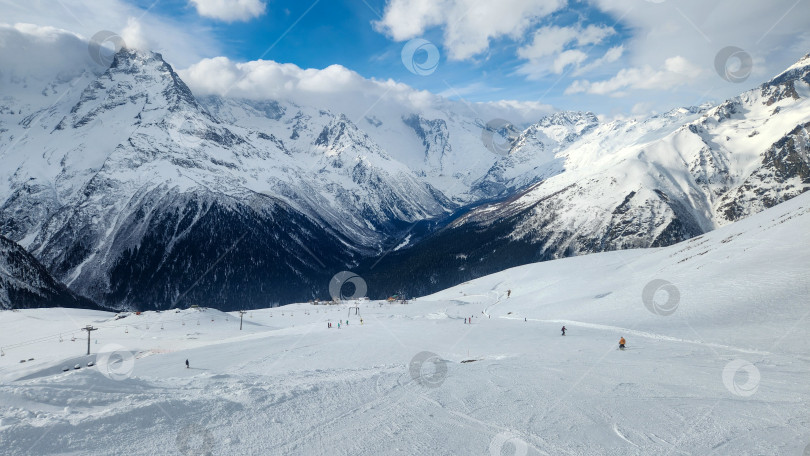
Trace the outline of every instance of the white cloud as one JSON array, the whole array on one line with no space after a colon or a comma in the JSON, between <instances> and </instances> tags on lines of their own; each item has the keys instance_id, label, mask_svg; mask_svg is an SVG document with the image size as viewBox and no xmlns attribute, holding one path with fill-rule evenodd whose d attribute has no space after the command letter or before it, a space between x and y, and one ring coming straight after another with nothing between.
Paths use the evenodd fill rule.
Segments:
<instances>
[{"instance_id":1,"label":"white cloud","mask_svg":"<svg viewBox=\"0 0 810 456\"><path fill-rule=\"evenodd\" d=\"M670 1L657 3L634 0L593 0L593 4L602 11L620 20L626 30L632 30L632 36L623 43L623 61L625 68L619 69L602 81L576 80L565 92L619 95L633 90L664 89L680 88L680 98L692 102L698 97L719 100L736 95L759 82L774 76L810 50L810 30L806 27L810 19L810 8L793 0L775 0L767 2L742 2L735 0L718 0L710 2L695 0ZM725 46L738 46L750 54L755 62L749 82L736 84L723 81L714 69L714 57ZM586 72L577 70L573 73L578 76ZM674 106L658 106L658 108L670 108Z\"/></svg>"},{"instance_id":2,"label":"white cloud","mask_svg":"<svg viewBox=\"0 0 810 456\"><path fill-rule=\"evenodd\" d=\"M0 60L2 67L0 78L18 79L31 78L47 83L60 77L69 80L87 70L95 71L98 75L104 70L94 63L88 51L87 42L78 35L52 27L46 27L29 24L17 24L13 26L0 23Z\"/></svg>"},{"instance_id":3,"label":"white cloud","mask_svg":"<svg viewBox=\"0 0 810 456\"><path fill-rule=\"evenodd\" d=\"M339 65L332 65L323 69L303 69L295 65L263 60L239 63L224 57L206 59L178 72L196 95L215 95L253 99L286 101L305 106L313 106L345 114L356 121L371 112L404 113L420 112L429 116L438 115L438 111L455 112L474 110L483 118L509 118L516 122L534 121L553 110L549 105L536 102L506 101L465 105L463 101L455 101L390 80L366 79L357 73Z\"/></svg>"},{"instance_id":4,"label":"white cloud","mask_svg":"<svg viewBox=\"0 0 810 456\"><path fill-rule=\"evenodd\" d=\"M579 50L568 50L559 54L556 58L552 66L553 73L561 74L568 65L579 65L587 59L587 54Z\"/></svg>"},{"instance_id":5,"label":"white cloud","mask_svg":"<svg viewBox=\"0 0 810 456\"><path fill-rule=\"evenodd\" d=\"M499 1L461 0L390 0L386 6L384 16L381 20L374 23L376 29L387 34L397 41L403 41L420 36L432 27L442 27L444 31L444 48L448 51L450 59L461 60L470 58L487 50L492 39L506 36L518 40L533 23L565 6L566 0L503 0Z\"/></svg>"},{"instance_id":6,"label":"white cloud","mask_svg":"<svg viewBox=\"0 0 810 456\"><path fill-rule=\"evenodd\" d=\"M657 2L640 0L534 1L484 2L467 12L474 0L387 0L384 18L375 24L377 29L400 41L419 36L434 28L444 31L444 47L450 59L466 59L485 52L498 52L512 47L490 48L497 38L510 40L518 46L517 57L521 59L514 73L530 80L541 80L550 74L556 73L583 79L569 86L568 92L643 95L658 110L670 109L679 104L722 99L735 95L780 72L810 50L810 11L805 1L775 0L768 2L742 2L738 0L673 0ZM737 46L750 53L755 64L749 81L743 84L725 82L714 70L714 57L725 46ZM588 23L590 15L584 14L582 25L560 24L553 13L567 6L576 14L585 4L609 16L601 25ZM668 92L633 94L634 90L644 90L651 84L669 88ZM679 69L674 67L679 61L671 60L668 69L664 62L674 56L679 56L692 67ZM583 109L597 109L605 103L592 98L592 105L578 105ZM604 45L608 37L622 40L605 51ZM622 107L629 112L633 105L628 102ZM649 76L653 82L646 85L643 79ZM477 12L487 12L482 20ZM616 109L616 103L612 102L608 109ZM606 27L616 21L616 27Z\"/></svg>"},{"instance_id":7,"label":"white cloud","mask_svg":"<svg viewBox=\"0 0 810 456\"><path fill-rule=\"evenodd\" d=\"M572 76L576 77L587 73L604 65L618 61L624 53L624 45L620 45L608 49L603 56L585 65L579 67L574 71L572 72Z\"/></svg>"},{"instance_id":8,"label":"white cloud","mask_svg":"<svg viewBox=\"0 0 810 456\"><path fill-rule=\"evenodd\" d=\"M585 27L580 25L563 27L551 26L542 27L534 32L531 44L518 48L518 56L524 59L533 60L563 52L567 45L574 44L579 47L601 43L606 38L616 33L613 28L592 24Z\"/></svg>"},{"instance_id":9,"label":"white cloud","mask_svg":"<svg viewBox=\"0 0 810 456\"><path fill-rule=\"evenodd\" d=\"M221 47L214 37L210 29L187 21L181 22L159 15L153 10L147 12L122 0L61 0L57 2L27 2L3 9L0 21L10 24L25 23L51 27L55 30L68 30L87 39L102 31L111 31L123 37L128 47L140 47L145 46L154 51L162 53L165 59L173 65L183 67L203 58L221 54ZM135 22L132 18L139 18Z\"/></svg>"},{"instance_id":10,"label":"white cloud","mask_svg":"<svg viewBox=\"0 0 810 456\"><path fill-rule=\"evenodd\" d=\"M133 49L151 50L152 46L148 39L144 35L143 30L138 20L132 17L127 20L127 26L121 31L121 37L128 48Z\"/></svg>"},{"instance_id":11,"label":"white cloud","mask_svg":"<svg viewBox=\"0 0 810 456\"><path fill-rule=\"evenodd\" d=\"M648 65L641 67L626 68L619 71L617 75L607 80L592 82L585 80L576 80L565 90L565 94L586 93L601 95L622 96L627 95L626 89L659 90L667 90L688 83L704 74L704 70L680 56L666 59L662 68L656 70Z\"/></svg>"},{"instance_id":12,"label":"white cloud","mask_svg":"<svg viewBox=\"0 0 810 456\"><path fill-rule=\"evenodd\" d=\"M266 3L261 0L190 0L190 3L194 5L197 11L200 16L208 17L228 22L241 21L247 21L265 13L266 7Z\"/></svg>"},{"instance_id":13,"label":"white cloud","mask_svg":"<svg viewBox=\"0 0 810 456\"><path fill-rule=\"evenodd\" d=\"M613 28L600 25L591 24L584 27L580 24L573 26L544 26L534 32L530 43L519 48L517 52L518 57L529 61L519 67L518 73L526 75L531 79L536 79L550 72L561 74L570 64L578 68L587 60L588 54L582 49L588 50L616 33Z\"/></svg>"}]
</instances>

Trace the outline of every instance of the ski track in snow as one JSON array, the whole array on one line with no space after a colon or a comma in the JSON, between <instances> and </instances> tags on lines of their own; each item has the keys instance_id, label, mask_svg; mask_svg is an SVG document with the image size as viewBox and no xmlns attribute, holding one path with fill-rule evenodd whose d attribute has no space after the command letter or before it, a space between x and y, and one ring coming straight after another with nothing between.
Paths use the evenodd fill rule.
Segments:
<instances>
[{"instance_id":1,"label":"ski track in snow","mask_svg":"<svg viewBox=\"0 0 810 456\"><path fill-rule=\"evenodd\" d=\"M0 312L0 443L0 454L133 455L249 454L288 455L497 455L502 454L595 455L702 454L767 455L800 454L810 442L810 399L806 292L810 212L778 224L770 222L798 210L810 198L808 194L734 225L735 240L723 243L732 231L723 228L704 237L705 256L682 262L683 245L648 251L612 252L524 266L471 281L405 305L360 301L361 314L339 329L327 329L327 322L346 321L349 307L303 304L249 311L241 332L237 316L209 309L129 315L117 321L111 313L72 309L39 309ZM640 301L644 283L663 276L681 289L678 311L669 317L652 313ZM134 360L121 379L108 378L99 351L115 343ZM78 329L87 322L96 326L91 357L83 356L86 340ZM628 336L629 351L616 350L618 335ZM423 350L433 353L432 361L412 364ZM727 376L728 366L742 366L748 371ZM570 328L567 337L559 336L560 323ZM635 338L647 341L638 351ZM61 372L78 363L84 368ZM753 371L756 388L748 386ZM461 323L472 314L473 324Z\"/></svg>"},{"instance_id":2,"label":"ski track in snow","mask_svg":"<svg viewBox=\"0 0 810 456\"><path fill-rule=\"evenodd\" d=\"M598 324L567 320L555 320L527 319L530 321L562 324L568 326L576 326L586 328L596 329L613 332L626 335L631 335L664 341L686 343L721 349L765 356L774 356L774 354L769 352L752 349L736 347L721 344L685 339L631 329L607 325ZM500 318L509 319L517 319L517 317L507 316L503 316ZM632 349L638 347L628 344L626 349Z\"/></svg>"}]
</instances>

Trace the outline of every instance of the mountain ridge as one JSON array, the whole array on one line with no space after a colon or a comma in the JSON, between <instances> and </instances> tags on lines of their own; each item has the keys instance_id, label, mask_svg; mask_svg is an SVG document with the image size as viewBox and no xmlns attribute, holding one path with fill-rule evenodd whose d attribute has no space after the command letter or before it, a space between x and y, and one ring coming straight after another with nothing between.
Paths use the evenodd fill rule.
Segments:
<instances>
[{"instance_id":1,"label":"mountain ridge","mask_svg":"<svg viewBox=\"0 0 810 456\"><path fill-rule=\"evenodd\" d=\"M370 292L379 296L399 290L428 290L526 262L618 249L663 246L693 237L807 191L807 124L810 120L810 62L805 58L769 82L716 106L682 108L644 119L626 119L602 122L591 112L558 112L518 127L439 110L379 109L354 120L344 113L278 100L259 101L211 96L197 98L157 52L121 50L111 65L76 96L48 108L41 125L31 123L22 103L8 97L0 114L0 141L9 169L0 175L0 233L20 243L72 289L112 307L161 308L177 305L178 297L225 309L325 298L329 278L337 271L354 268L379 286ZM506 141L493 151L481 135L507 133ZM253 252L238 247L244 238L257 247Z\"/></svg>"}]
</instances>

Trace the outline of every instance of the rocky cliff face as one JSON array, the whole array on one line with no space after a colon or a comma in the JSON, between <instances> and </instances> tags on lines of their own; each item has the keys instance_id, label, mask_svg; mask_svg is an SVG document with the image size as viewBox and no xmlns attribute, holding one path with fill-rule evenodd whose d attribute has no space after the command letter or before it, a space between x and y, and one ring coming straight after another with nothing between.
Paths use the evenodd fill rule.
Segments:
<instances>
[{"instance_id":1,"label":"rocky cliff face","mask_svg":"<svg viewBox=\"0 0 810 456\"><path fill-rule=\"evenodd\" d=\"M48 272L46 268L20 246L0 235L0 309L11 309L47 307L74 307L98 309L97 305L89 300L73 293L65 286L53 278Z\"/></svg>"}]
</instances>

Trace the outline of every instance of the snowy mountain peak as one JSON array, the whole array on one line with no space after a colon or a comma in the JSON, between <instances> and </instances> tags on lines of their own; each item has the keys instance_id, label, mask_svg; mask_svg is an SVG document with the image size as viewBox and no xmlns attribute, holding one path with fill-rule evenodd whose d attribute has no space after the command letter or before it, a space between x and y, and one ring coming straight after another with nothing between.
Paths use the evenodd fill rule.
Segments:
<instances>
[{"instance_id":1,"label":"snowy mountain peak","mask_svg":"<svg viewBox=\"0 0 810 456\"><path fill-rule=\"evenodd\" d=\"M165 84L165 89L162 93L170 102L170 110L180 110L184 105L200 109L197 101L191 91L174 70L171 65L167 63L159 53L148 51L121 49L115 56L107 74L121 73L144 76L149 75L159 82Z\"/></svg>"},{"instance_id":2,"label":"snowy mountain peak","mask_svg":"<svg viewBox=\"0 0 810 456\"><path fill-rule=\"evenodd\" d=\"M544 117L537 122L537 125L542 127L559 126L580 127L584 127L600 123L597 117L593 112L566 111L560 111Z\"/></svg>"}]
</instances>

